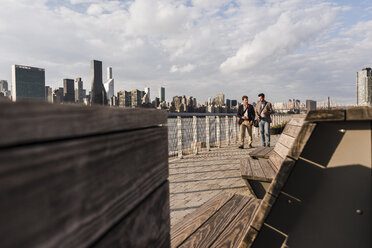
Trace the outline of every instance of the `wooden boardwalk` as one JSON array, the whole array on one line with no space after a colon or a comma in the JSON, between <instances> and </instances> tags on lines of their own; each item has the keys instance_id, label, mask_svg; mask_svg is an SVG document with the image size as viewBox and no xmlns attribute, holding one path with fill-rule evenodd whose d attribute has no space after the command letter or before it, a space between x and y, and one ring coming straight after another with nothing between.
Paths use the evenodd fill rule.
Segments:
<instances>
[{"instance_id":1,"label":"wooden boardwalk","mask_svg":"<svg viewBox=\"0 0 372 248\"><path fill-rule=\"evenodd\" d=\"M196 155L185 155L183 159L171 158L169 160L170 201L171 217L171 224L172 226L185 216L193 211L214 196L222 191L235 192L246 195L250 195L249 191L240 174L240 159L249 156L249 153L255 149L239 149L237 144L233 144L226 147L218 148L213 148L208 152L204 151ZM271 144L274 146L280 135L271 135ZM254 140L253 144L255 148L260 146L260 140Z\"/></svg>"}]
</instances>

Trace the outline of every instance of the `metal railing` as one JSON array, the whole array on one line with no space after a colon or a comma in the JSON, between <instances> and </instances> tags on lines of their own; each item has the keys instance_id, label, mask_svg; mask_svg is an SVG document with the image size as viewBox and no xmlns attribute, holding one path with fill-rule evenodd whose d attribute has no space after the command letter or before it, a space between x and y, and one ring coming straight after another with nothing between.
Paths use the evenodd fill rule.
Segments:
<instances>
[{"instance_id":1,"label":"metal railing","mask_svg":"<svg viewBox=\"0 0 372 248\"><path fill-rule=\"evenodd\" d=\"M197 154L201 151L209 151L211 147L220 147L238 143L240 134L240 129L238 125L238 119L235 113L212 114L208 113L169 113L168 118L168 150L169 156L177 156L181 159L183 155L192 154ZM292 115L288 114L273 114L271 126L287 122L291 119ZM254 140L259 137L259 130L254 126L252 132Z\"/></svg>"}]
</instances>

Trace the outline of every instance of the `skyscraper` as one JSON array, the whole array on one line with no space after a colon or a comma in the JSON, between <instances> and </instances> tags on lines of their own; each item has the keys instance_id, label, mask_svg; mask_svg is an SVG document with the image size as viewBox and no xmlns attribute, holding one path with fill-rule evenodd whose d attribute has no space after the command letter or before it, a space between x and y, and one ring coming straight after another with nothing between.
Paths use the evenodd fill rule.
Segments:
<instances>
[{"instance_id":1,"label":"skyscraper","mask_svg":"<svg viewBox=\"0 0 372 248\"><path fill-rule=\"evenodd\" d=\"M137 89L131 91L131 98L132 102L131 106L135 108L137 107L141 107L142 98L143 96L143 92Z\"/></svg>"},{"instance_id":2,"label":"skyscraper","mask_svg":"<svg viewBox=\"0 0 372 248\"><path fill-rule=\"evenodd\" d=\"M360 106L372 106L372 73L371 68L363 68L361 72L357 72L357 105Z\"/></svg>"},{"instance_id":3,"label":"skyscraper","mask_svg":"<svg viewBox=\"0 0 372 248\"><path fill-rule=\"evenodd\" d=\"M222 106L226 104L224 103L225 99L225 95L221 93L219 95L218 93L214 99L214 104L218 106Z\"/></svg>"},{"instance_id":4,"label":"skyscraper","mask_svg":"<svg viewBox=\"0 0 372 248\"><path fill-rule=\"evenodd\" d=\"M8 91L8 82L5 80L0 80L0 92L3 92Z\"/></svg>"},{"instance_id":5,"label":"skyscraper","mask_svg":"<svg viewBox=\"0 0 372 248\"><path fill-rule=\"evenodd\" d=\"M160 101L161 102L165 101L165 88L164 87L160 87L159 91L159 95Z\"/></svg>"},{"instance_id":6,"label":"skyscraper","mask_svg":"<svg viewBox=\"0 0 372 248\"><path fill-rule=\"evenodd\" d=\"M151 102L150 89L151 88L147 87L144 89L145 94L147 94L148 101Z\"/></svg>"},{"instance_id":7,"label":"skyscraper","mask_svg":"<svg viewBox=\"0 0 372 248\"><path fill-rule=\"evenodd\" d=\"M313 110L317 110L316 109L317 102L312 100L306 100L306 107L307 111Z\"/></svg>"},{"instance_id":8,"label":"skyscraper","mask_svg":"<svg viewBox=\"0 0 372 248\"><path fill-rule=\"evenodd\" d=\"M91 101L90 99L91 104L96 104L107 105L107 95L104 87L102 81L102 61L92 60L91 63L91 76L92 74L91 83Z\"/></svg>"},{"instance_id":9,"label":"skyscraper","mask_svg":"<svg viewBox=\"0 0 372 248\"><path fill-rule=\"evenodd\" d=\"M51 87L49 86L45 86L45 101L52 103L53 101L53 92Z\"/></svg>"},{"instance_id":10,"label":"skyscraper","mask_svg":"<svg viewBox=\"0 0 372 248\"><path fill-rule=\"evenodd\" d=\"M125 91L126 90L118 92L118 97L119 107L131 107L132 104L131 99L131 92Z\"/></svg>"},{"instance_id":11,"label":"skyscraper","mask_svg":"<svg viewBox=\"0 0 372 248\"><path fill-rule=\"evenodd\" d=\"M107 80L105 84L104 85L105 89L107 93L107 97L109 101L114 95L114 80L112 74L112 67L107 67Z\"/></svg>"},{"instance_id":12,"label":"skyscraper","mask_svg":"<svg viewBox=\"0 0 372 248\"><path fill-rule=\"evenodd\" d=\"M75 97L74 80L72 79L64 79L63 82L64 87L63 90L63 102L75 103Z\"/></svg>"},{"instance_id":13,"label":"skyscraper","mask_svg":"<svg viewBox=\"0 0 372 248\"><path fill-rule=\"evenodd\" d=\"M80 77L75 79L75 102L82 104L84 101L85 94L83 90L83 82L81 78Z\"/></svg>"},{"instance_id":14,"label":"skyscraper","mask_svg":"<svg viewBox=\"0 0 372 248\"><path fill-rule=\"evenodd\" d=\"M32 67L28 66L16 65L12 65L12 100L15 101L21 99L35 99L45 101L45 70L41 68Z\"/></svg>"}]
</instances>

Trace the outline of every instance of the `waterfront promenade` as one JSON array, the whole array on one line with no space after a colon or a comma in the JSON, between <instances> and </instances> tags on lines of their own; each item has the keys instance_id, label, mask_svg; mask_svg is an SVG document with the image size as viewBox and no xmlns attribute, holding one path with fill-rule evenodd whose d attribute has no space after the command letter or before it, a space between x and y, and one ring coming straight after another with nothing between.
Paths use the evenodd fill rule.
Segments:
<instances>
[{"instance_id":1,"label":"waterfront promenade","mask_svg":"<svg viewBox=\"0 0 372 248\"><path fill-rule=\"evenodd\" d=\"M255 149L238 149L238 144L232 144L218 148L212 148L211 151L203 151L196 155L186 155L183 159L173 158L169 159L170 202L171 216L171 225L173 226L185 216L193 211L214 196L222 191L237 192L245 195L250 194L246 185L241 178L240 173L240 159L249 156L248 153ZM274 146L280 135L271 135L272 146ZM254 147L260 146L259 140L255 139L253 143Z\"/></svg>"}]
</instances>

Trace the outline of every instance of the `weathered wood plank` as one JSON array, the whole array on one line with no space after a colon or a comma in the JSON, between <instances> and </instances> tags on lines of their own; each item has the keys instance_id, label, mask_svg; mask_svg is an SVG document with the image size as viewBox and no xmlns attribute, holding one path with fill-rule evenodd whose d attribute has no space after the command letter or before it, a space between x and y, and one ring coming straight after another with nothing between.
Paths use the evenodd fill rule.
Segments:
<instances>
[{"instance_id":1,"label":"weathered wood plank","mask_svg":"<svg viewBox=\"0 0 372 248\"><path fill-rule=\"evenodd\" d=\"M180 221L172 228L171 233L171 247L177 247L201 226L223 206L232 198L233 194L227 193L223 193L217 195L209 200L200 207Z\"/></svg>"},{"instance_id":2,"label":"weathered wood plank","mask_svg":"<svg viewBox=\"0 0 372 248\"><path fill-rule=\"evenodd\" d=\"M96 248L119 247L162 247L166 248L170 247L170 234L169 201L169 184L167 180L154 192L150 195L132 212L126 216L105 235L98 240L92 247Z\"/></svg>"},{"instance_id":3,"label":"weathered wood plank","mask_svg":"<svg viewBox=\"0 0 372 248\"><path fill-rule=\"evenodd\" d=\"M355 108L347 109L346 112L346 120L372 120L372 108L370 107L367 107L363 108Z\"/></svg>"},{"instance_id":4,"label":"weathered wood plank","mask_svg":"<svg viewBox=\"0 0 372 248\"><path fill-rule=\"evenodd\" d=\"M259 147L257 148L248 154L252 157L255 158L256 158L256 155L260 152L266 148L267 147Z\"/></svg>"},{"instance_id":5,"label":"weathered wood plank","mask_svg":"<svg viewBox=\"0 0 372 248\"><path fill-rule=\"evenodd\" d=\"M244 246L243 242L244 238L247 234L250 224L259 205L260 201L259 199L254 199L252 198L246 205L233 221L223 232L213 244L211 247L231 247L231 248Z\"/></svg>"},{"instance_id":6,"label":"weathered wood plank","mask_svg":"<svg viewBox=\"0 0 372 248\"><path fill-rule=\"evenodd\" d=\"M0 150L0 197L0 217L2 224L0 228L0 247L86 247L104 233L126 214L130 211L152 191L166 180L168 176L167 127L156 127L136 131L89 137L79 139L44 143L37 145L16 147Z\"/></svg>"},{"instance_id":7,"label":"weathered wood plank","mask_svg":"<svg viewBox=\"0 0 372 248\"><path fill-rule=\"evenodd\" d=\"M284 129L282 134L285 134L292 137L296 137L301 129L301 127L300 126L296 126L287 124Z\"/></svg>"},{"instance_id":8,"label":"weathered wood plank","mask_svg":"<svg viewBox=\"0 0 372 248\"><path fill-rule=\"evenodd\" d=\"M269 181L273 181L271 180L275 177L276 171L274 171L270 164L268 160L259 160L260 165L265 175L268 180Z\"/></svg>"},{"instance_id":9,"label":"weathered wood plank","mask_svg":"<svg viewBox=\"0 0 372 248\"><path fill-rule=\"evenodd\" d=\"M306 123L302 128L295 140L293 144L291 149L289 150L288 155L289 156L295 159L298 159L304 148L311 135L315 129L315 128L317 124L315 123Z\"/></svg>"},{"instance_id":10,"label":"weathered wood plank","mask_svg":"<svg viewBox=\"0 0 372 248\"><path fill-rule=\"evenodd\" d=\"M240 168L241 176L244 177L248 177L246 176L251 175L253 174L251 168L250 163L250 159L248 158L244 158L246 159L241 159L240 162Z\"/></svg>"},{"instance_id":11,"label":"weathered wood plank","mask_svg":"<svg viewBox=\"0 0 372 248\"><path fill-rule=\"evenodd\" d=\"M63 105L51 104L44 102L17 101L16 103L6 101L0 103L0 147L20 144L59 139L64 139L82 136L87 136L97 134L137 129L155 126L167 123L167 112L158 110L146 109L133 109L111 108L103 106L99 106ZM16 135L8 130L16 130Z\"/></svg>"},{"instance_id":12,"label":"weathered wood plank","mask_svg":"<svg viewBox=\"0 0 372 248\"><path fill-rule=\"evenodd\" d=\"M270 154L269 159L273 166L274 165L277 170L278 171L284 159L277 153L276 154L275 150Z\"/></svg>"},{"instance_id":13,"label":"weathered wood plank","mask_svg":"<svg viewBox=\"0 0 372 248\"><path fill-rule=\"evenodd\" d=\"M291 136L289 136L283 133L284 134L281 134L277 143L279 143L283 145L288 148L291 148L295 140L295 138Z\"/></svg>"},{"instance_id":14,"label":"weathered wood plank","mask_svg":"<svg viewBox=\"0 0 372 248\"><path fill-rule=\"evenodd\" d=\"M248 166L250 166L251 174L243 175L242 174L242 178L248 179L251 180L256 180L263 181L267 180L267 179L257 159L248 158L249 162Z\"/></svg>"},{"instance_id":15,"label":"weathered wood plank","mask_svg":"<svg viewBox=\"0 0 372 248\"><path fill-rule=\"evenodd\" d=\"M274 148L272 147L265 147L265 148L260 151L261 152L256 153L255 157L260 158L268 158L270 153L271 153Z\"/></svg>"},{"instance_id":16,"label":"weathered wood plank","mask_svg":"<svg viewBox=\"0 0 372 248\"><path fill-rule=\"evenodd\" d=\"M305 115L304 117L297 118L293 118L286 124L290 125L297 126L302 126L305 120Z\"/></svg>"},{"instance_id":17,"label":"weathered wood plank","mask_svg":"<svg viewBox=\"0 0 372 248\"><path fill-rule=\"evenodd\" d=\"M345 119L345 110L312 110L314 111L309 111L305 119L305 121L310 121L314 122L319 121L344 121Z\"/></svg>"},{"instance_id":18,"label":"weathered wood plank","mask_svg":"<svg viewBox=\"0 0 372 248\"><path fill-rule=\"evenodd\" d=\"M209 247L220 235L231 222L235 219L237 215L241 210L252 198L240 195L234 195L222 208L207 221L179 247L191 247L195 248L200 247Z\"/></svg>"},{"instance_id":19,"label":"weathered wood plank","mask_svg":"<svg viewBox=\"0 0 372 248\"><path fill-rule=\"evenodd\" d=\"M280 143L277 143L275 146L274 151L278 154L283 158L284 158L288 155L289 149L290 148L286 147Z\"/></svg>"}]
</instances>

